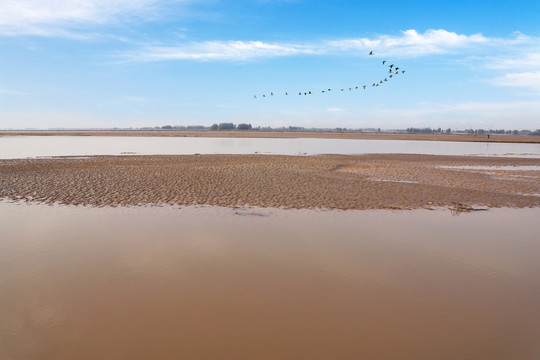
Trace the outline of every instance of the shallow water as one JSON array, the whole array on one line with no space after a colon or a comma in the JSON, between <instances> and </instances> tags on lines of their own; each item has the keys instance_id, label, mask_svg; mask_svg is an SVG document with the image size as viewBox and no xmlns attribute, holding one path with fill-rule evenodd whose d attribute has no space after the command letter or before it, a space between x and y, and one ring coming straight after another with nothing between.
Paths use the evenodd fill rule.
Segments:
<instances>
[{"instance_id":1,"label":"shallow water","mask_svg":"<svg viewBox=\"0 0 540 360\"><path fill-rule=\"evenodd\" d=\"M2 136L0 140L0 159L28 158L55 156L114 155L155 155L224 154L266 154L289 155L396 153L408 154L496 156L540 158L540 144L459 142L429 141L346 139L323 139L301 138L296 139L268 138L217 138L195 137L122 137L78 136Z\"/></svg>"},{"instance_id":2,"label":"shallow water","mask_svg":"<svg viewBox=\"0 0 540 360\"><path fill-rule=\"evenodd\" d=\"M92 208L0 203L0 359L217 359L536 359L540 358L540 241L537 230L540 209L500 209L452 216L448 210L392 212L388 211L332 211L187 207Z\"/></svg>"}]
</instances>

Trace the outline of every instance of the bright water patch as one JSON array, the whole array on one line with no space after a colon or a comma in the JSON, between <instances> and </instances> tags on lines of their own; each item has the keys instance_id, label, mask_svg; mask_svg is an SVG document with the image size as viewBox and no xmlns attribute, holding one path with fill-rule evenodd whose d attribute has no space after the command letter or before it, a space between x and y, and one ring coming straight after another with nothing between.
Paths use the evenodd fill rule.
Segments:
<instances>
[{"instance_id":1,"label":"bright water patch","mask_svg":"<svg viewBox=\"0 0 540 360\"><path fill-rule=\"evenodd\" d=\"M0 159L12 159L60 156L123 155L182 155L205 154L263 154L304 156L302 155L335 154L353 155L358 154L405 154L450 155L460 156L465 155L540 158L540 144L459 142L394 140L287 138L219 138L197 137L116 137L82 136L8 136L0 138Z\"/></svg>"}]
</instances>

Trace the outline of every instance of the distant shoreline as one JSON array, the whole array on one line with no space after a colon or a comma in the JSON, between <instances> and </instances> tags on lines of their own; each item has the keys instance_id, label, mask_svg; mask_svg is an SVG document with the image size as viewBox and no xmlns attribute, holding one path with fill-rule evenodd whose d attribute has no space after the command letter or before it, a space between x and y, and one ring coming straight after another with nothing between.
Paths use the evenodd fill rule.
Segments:
<instances>
[{"instance_id":1,"label":"distant shoreline","mask_svg":"<svg viewBox=\"0 0 540 360\"><path fill-rule=\"evenodd\" d=\"M418 134L381 132L329 131L269 131L247 130L216 131L204 130L64 130L15 130L13 131L0 131L0 136L123 136L146 137L217 137L240 138L313 138L346 139L391 140L449 141L474 142L519 143L533 143L540 144L540 136L491 134L488 140L487 135L451 134Z\"/></svg>"}]
</instances>

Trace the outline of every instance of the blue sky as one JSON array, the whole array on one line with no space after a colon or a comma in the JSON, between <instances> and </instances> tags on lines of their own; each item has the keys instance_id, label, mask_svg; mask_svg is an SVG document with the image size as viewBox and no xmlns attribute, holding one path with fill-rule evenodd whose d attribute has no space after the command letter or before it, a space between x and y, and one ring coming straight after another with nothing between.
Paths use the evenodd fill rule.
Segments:
<instances>
[{"instance_id":1,"label":"blue sky","mask_svg":"<svg viewBox=\"0 0 540 360\"><path fill-rule=\"evenodd\" d=\"M378 127L386 129L414 127L540 129L540 1L535 1L355 1L283 1L65 0L2 0L0 4L0 128L105 127L134 127L160 125L208 125L221 122L249 122L256 126L344 127L351 128ZM382 65L384 59L407 71L388 79L388 64ZM389 80L378 87L368 86L385 78ZM297 96L304 91L312 91L312 95Z\"/></svg>"}]
</instances>

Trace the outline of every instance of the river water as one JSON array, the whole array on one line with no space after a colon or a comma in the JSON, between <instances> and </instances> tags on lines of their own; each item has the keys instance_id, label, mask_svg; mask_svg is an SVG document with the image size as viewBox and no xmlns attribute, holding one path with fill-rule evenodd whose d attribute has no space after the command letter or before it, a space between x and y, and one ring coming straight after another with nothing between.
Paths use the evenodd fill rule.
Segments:
<instances>
[{"instance_id":1,"label":"river water","mask_svg":"<svg viewBox=\"0 0 540 360\"><path fill-rule=\"evenodd\" d=\"M115 155L127 155L131 154L146 155L233 154L266 154L289 155L344 154L400 153L406 154L451 155L468 155L540 158L540 144L460 142L350 139L274 138L217 138L195 137L115 137L83 136L2 136L0 140L0 159L30 158L56 156Z\"/></svg>"},{"instance_id":2,"label":"river water","mask_svg":"<svg viewBox=\"0 0 540 360\"><path fill-rule=\"evenodd\" d=\"M0 359L379 359L540 359L540 238L538 232L539 209L499 209L452 216L448 210L388 211L333 211L191 207L92 208L1 202L0 210Z\"/></svg>"}]
</instances>

